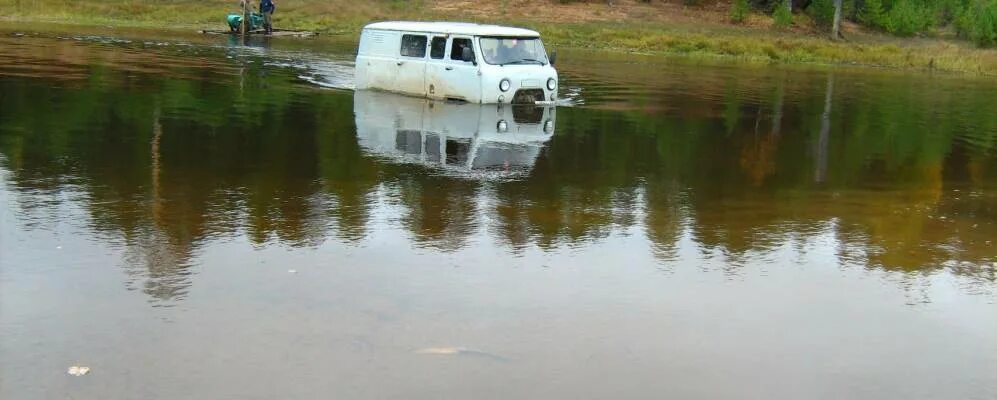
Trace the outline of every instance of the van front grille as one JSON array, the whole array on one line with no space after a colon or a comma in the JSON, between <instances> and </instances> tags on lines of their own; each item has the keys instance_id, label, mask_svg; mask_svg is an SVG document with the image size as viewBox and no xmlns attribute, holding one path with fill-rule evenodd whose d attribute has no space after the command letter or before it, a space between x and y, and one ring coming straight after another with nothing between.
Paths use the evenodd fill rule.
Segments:
<instances>
[{"instance_id":1,"label":"van front grille","mask_svg":"<svg viewBox=\"0 0 997 400\"><path fill-rule=\"evenodd\" d=\"M543 89L519 89L515 94L512 100L513 103L518 104L533 104L537 101L545 101Z\"/></svg>"},{"instance_id":2,"label":"van front grille","mask_svg":"<svg viewBox=\"0 0 997 400\"><path fill-rule=\"evenodd\" d=\"M533 105L513 105L513 119L516 123L523 124L539 124L543 118L544 112L544 108Z\"/></svg>"}]
</instances>

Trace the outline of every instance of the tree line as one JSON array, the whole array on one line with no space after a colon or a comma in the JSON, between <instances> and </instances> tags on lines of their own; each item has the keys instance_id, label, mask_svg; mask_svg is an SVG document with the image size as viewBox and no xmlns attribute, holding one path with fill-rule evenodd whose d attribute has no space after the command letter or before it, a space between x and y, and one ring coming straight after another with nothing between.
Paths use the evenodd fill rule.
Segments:
<instances>
[{"instance_id":1,"label":"tree line","mask_svg":"<svg viewBox=\"0 0 997 400\"><path fill-rule=\"evenodd\" d=\"M804 13L811 17L818 25L829 29L834 39L840 38L841 21L849 21L898 36L909 36L931 34L946 30L952 31L960 37L968 39L982 47L997 45L997 0L733 0L731 7L731 17L734 22L741 22L748 11L752 9L771 14L775 25L784 27L792 25L792 12Z\"/></svg>"},{"instance_id":2,"label":"tree line","mask_svg":"<svg viewBox=\"0 0 997 400\"><path fill-rule=\"evenodd\" d=\"M992 47L997 45L997 0L730 0L729 10L731 22L744 23L751 12L769 13L775 26L785 28L793 25L794 13L806 15L819 26L827 30L833 39L842 39L841 22L848 21L859 24L868 28L903 37L951 32L960 37L971 41L981 47ZM713 0L682 0L683 4L689 6L704 6L717 2ZM562 3L569 3L575 0L558 0ZM639 0L650 4L653 0Z\"/></svg>"}]
</instances>

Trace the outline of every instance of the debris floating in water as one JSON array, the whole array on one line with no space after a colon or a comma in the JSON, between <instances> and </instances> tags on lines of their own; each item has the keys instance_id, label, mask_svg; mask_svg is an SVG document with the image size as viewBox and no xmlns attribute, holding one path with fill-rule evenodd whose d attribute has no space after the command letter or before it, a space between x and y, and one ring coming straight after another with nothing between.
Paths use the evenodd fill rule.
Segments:
<instances>
[{"instance_id":1,"label":"debris floating in water","mask_svg":"<svg viewBox=\"0 0 997 400\"><path fill-rule=\"evenodd\" d=\"M90 368L85 366L71 366L67 371L68 375L78 376L82 376L87 374L90 370Z\"/></svg>"},{"instance_id":2,"label":"debris floating in water","mask_svg":"<svg viewBox=\"0 0 997 400\"><path fill-rule=\"evenodd\" d=\"M507 362L510 360L502 356L485 351L472 349L461 347L431 347L429 348L423 348L415 351L416 354L436 356L474 356L481 357L495 361L503 362Z\"/></svg>"},{"instance_id":3,"label":"debris floating in water","mask_svg":"<svg viewBox=\"0 0 997 400\"><path fill-rule=\"evenodd\" d=\"M426 348L420 349L415 351L416 354L437 355L456 355L466 350L465 349L456 347L433 347L431 348Z\"/></svg>"}]
</instances>

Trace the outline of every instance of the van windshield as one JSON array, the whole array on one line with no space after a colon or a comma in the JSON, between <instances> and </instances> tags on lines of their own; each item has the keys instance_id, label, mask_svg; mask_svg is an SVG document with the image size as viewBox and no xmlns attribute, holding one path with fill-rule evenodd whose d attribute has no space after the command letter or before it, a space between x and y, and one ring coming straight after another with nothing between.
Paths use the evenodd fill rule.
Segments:
<instances>
[{"instance_id":1,"label":"van windshield","mask_svg":"<svg viewBox=\"0 0 997 400\"><path fill-rule=\"evenodd\" d=\"M545 65L549 63L541 41L537 38L497 37L482 37L480 40L480 46L484 60L489 64L497 65L518 64L534 64Z\"/></svg>"}]
</instances>

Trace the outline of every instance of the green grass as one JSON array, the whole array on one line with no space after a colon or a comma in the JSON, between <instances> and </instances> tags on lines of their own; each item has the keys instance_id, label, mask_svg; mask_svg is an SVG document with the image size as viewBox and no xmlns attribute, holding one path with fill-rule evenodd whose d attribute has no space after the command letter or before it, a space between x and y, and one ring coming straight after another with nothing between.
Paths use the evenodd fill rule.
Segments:
<instances>
[{"instance_id":1,"label":"green grass","mask_svg":"<svg viewBox=\"0 0 997 400\"><path fill-rule=\"evenodd\" d=\"M997 50L978 49L965 42L939 39L899 38L873 34L854 35L844 42L826 40L825 35L796 32L765 26L733 26L707 22L693 25L650 23L636 21L565 23L528 20L501 20L496 22L530 27L541 31L548 45L660 54L673 54L694 57L716 57L755 62L841 64L907 69L924 69L997 76ZM69 0L15 0L4 19L25 22L55 22L86 25L147 27L181 29L224 28L224 15L238 10L238 2L231 0L178 0L167 2L144 0L106 0L89 2ZM467 20L464 16L433 13L423 1L379 0L363 2L340 0L279 0L275 22L278 28L311 30L329 34L356 35L364 24L373 20L396 19L440 19Z\"/></svg>"},{"instance_id":2,"label":"green grass","mask_svg":"<svg viewBox=\"0 0 997 400\"><path fill-rule=\"evenodd\" d=\"M881 42L834 42L823 38L804 35L780 35L774 33L745 30L714 30L703 32L654 26L582 24L557 26L541 29L546 41L573 47L604 48L635 52L675 54L699 57L720 57L759 62L808 63L859 65L907 69L927 69L988 75L997 75L997 51L978 49L967 43L917 39L892 39Z\"/></svg>"}]
</instances>

